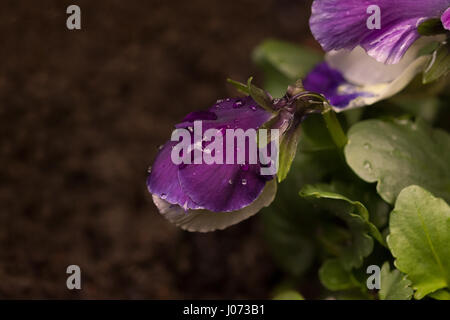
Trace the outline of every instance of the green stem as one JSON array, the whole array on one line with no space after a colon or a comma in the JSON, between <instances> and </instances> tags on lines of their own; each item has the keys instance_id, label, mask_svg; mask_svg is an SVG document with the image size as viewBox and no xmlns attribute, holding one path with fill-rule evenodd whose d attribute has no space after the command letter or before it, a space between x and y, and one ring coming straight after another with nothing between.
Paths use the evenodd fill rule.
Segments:
<instances>
[{"instance_id":1,"label":"green stem","mask_svg":"<svg viewBox=\"0 0 450 320\"><path fill-rule=\"evenodd\" d=\"M339 150L342 150L347 143L348 140L346 135L341 126L339 121L336 116L336 113L329 107L322 112L322 114L329 132L334 142Z\"/></svg>"}]
</instances>

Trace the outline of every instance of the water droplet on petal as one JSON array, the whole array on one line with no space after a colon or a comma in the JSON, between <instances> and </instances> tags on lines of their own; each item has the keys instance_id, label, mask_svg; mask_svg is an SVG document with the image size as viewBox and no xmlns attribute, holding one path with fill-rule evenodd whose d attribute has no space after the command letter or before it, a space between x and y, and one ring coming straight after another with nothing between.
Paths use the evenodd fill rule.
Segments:
<instances>
[{"instance_id":1,"label":"water droplet on petal","mask_svg":"<svg viewBox=\"0 0 450 320\"><path fill-rule=\"evenodd\" d=\"M158 145L158 150L159 150L163 149L164 145L160 145L159 147Z\"/></svg>"},{"instance_id":2,"label":"water droplet on petal","mask_svg":"<svg viewBox=\"0 0 450 320\"><path fill-rule=\"evenodd\" d=\"M167 198L167 195L164 193L161 194L161 199L163 199L163 200Z\"/></svg>"},{"instance_id":3,"label":"water droplet on petal","mask_svg":"<svg viewBox=\"0 0 450 320\"><path fill-rule=\"evenodd\" d=\"M190 126L186 129L188 129L188 131L192 133L193 132L193 128L194 127Z\"/></svg>"},{"instance_id":4,"label":"water droplet on petal","mask_svg":"<svg viewBox=\"0 0 450 320\"><path fill-rule=\"evenodd\" d=\"M152 171L152 166L149 166L147 170L148 173L151 173Z\"/></svg>"},{"instance_id":5,"label":"water droplet on petal","mask_svg":"<svg viewBox=\"0 0 450 320\"><path fill-rule=\"evenodd\" d=\"M219 99L215 102L218 104L221 104L223 101L223 99Z\"/></svg>"},{"instance_id":6,"label":"water droplet on petal","mask_svg":"<svg viewBox=\"0 0 450 320\"><path fill-rule=\"evenodd\" d=\"M233 181L231 179L227 182L231 185L233 184Z\"/></svg>"},{"instance_id":7,"label":"water droplet on petal","mask_svg":"<svg viewBox=\"0 0 450 320\"><path fill-rule=\"evenodd\" d=\"M246 185L247 184L247 180L246 179L242 179L241 181L242 185Z\"/></svg>"},{"instance_id":8,"label":"water droplet on petal","mask_svg":"<svg viewBox=\"0 0 450 320\"><path fill-rule=\"evenodd\" d=\"M230 98L225 98L227 99L224 101L228 102L232 100Z\"/></svg>"},{"instance_id":9,"label":"water droplet on petal","mask_svg":"<svg viewBox=\"0 0 450 320\"><path fill-rule=\"evenodd\" d=\"M240 99L239 99L235 101L233 105L233 108L239 108L243 106L244 104L244 102Z\"/></svg>"},{"instance_id":10,"label":"water droplet on petal","mask_svg":"<svg viewBox=\"0 0 450 320\"><path fill-rule=\"evenodd\" d=\"M253 105L251 106L250 107L250 108L252 111L256 111L257 109L257 107Z\"/></svg>"}]
</instances>

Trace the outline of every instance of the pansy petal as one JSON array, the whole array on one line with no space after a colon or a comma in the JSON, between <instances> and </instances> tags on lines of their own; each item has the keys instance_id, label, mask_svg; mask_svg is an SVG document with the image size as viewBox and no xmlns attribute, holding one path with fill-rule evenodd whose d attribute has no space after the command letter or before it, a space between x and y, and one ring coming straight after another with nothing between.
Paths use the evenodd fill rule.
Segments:
<instances>
[{"instance_id":1,"label":"pansy petal","mask_svg":"<svg viewBox=\"0 0 450 320\"><path fill-rule=\"evenodd\" d=\"M412 80L416 75L423 71L429 60L429 56L421 56L408 65L392 82L384 82L373 84L360 85L350 82L343 78L342 73L338 70L330 68L332 67L318 69L314 69L311 73L317 73L312 75L307 76L304 82L305 88L323 93L331 103L336 112L343 111L349 109L373 104L379 101L390 97L396 94L405 88ZM324 77L333 73L335 81L332 87L328 86L321 86L319 82L311 82L310 78L317 78ZM326 70L322 75L317 74Z\"/></svg>"},{"instance_id":2,"label":"pansy petal","mask_svg":"<svg viewBox=\"0 0 450 320\"><path fill-rule=\"evenodd\" d=\"M183 192L178 179L178 166L173 163L171 159L171 152L172 148L177 142L168 141L160 150L155 160L150 173L147 179L147 185L149 192L161 198L165 199L168 203L180 205L185 208L194 209L201 208L196 204Z\"/></svg>"},{"instance_id":3,"label":"pansy petal","mask_svg":"<svg viewBox=\"0 0 450 320\"><path fill-rule=\"evenodd\" d=\"M176 128L183 128L192 127L195 120L202 120L202 124L204 131L213 128L219 129L224 128L240 128L244 130L251 128L259 128L264 123L270 119L273 115L262 108L250 97L236 98L229 98L222 100L218 100L216 104L207 111L192 113L186 117L182 123L176 125Z\"/></svg>"},{"instance_id":4,"label":"pansy petal","mask_svg":"<svg viewBox=\"0 0 450 320\"><path fill-rule=\"evenodd\" d=\"M153 195L153 200L162 215L171 222L185 230L193 232L210 232L216 230L222 230L230 226L238 223L252 216L258 212L263 208L268 206L274 199L276 193L277 185L275 180L273 180L268 182L260 196L250 205L237 211L229 212L210 212L206 210L188 210L187 212L178 206L169 203L156 195Z\"/></svg>"},{"instance_id":5,"label":"pansy petal","mask_svg":"<svg viewBox=\"0 0 450 320\"><path fill-rule=\"evenodd\" d=\"M349 93L338 92L339 87L343 85L347 85L348 83L339 70L330 67L327 62L323 62L318 65L307 75L303 81L304 88L309 91L318 92L324 95L334 107L341 108L346 108L352 100L356 99L361 94L356 92L347 92Z\"/></svg>"},{"instance_id":6,"label":"pansy petal","mask_svg":"<svg viewBox=\"0 0 450 320\"><path fill-rule=\"evenodd\" d=\"M260 176L260 167L257 165L246 165L247 169L245 171L239 164L221 164L199 165L192 164L186 166L179 170L179 178L180 184L184 192L194 201L204 208L214 212L224 212L235 211L247 206L255 200L261 193L267 181L268 177Z\"/></svg>"},{"instance_id":7,"label":"pansy petal","mask_svg":"<svg viewBox=\"0 0 450 320\"><path fill-rule=\"evenodd\" d=\"M259 107L251 97L234 99L226 99L220 101L208 111L216 114L216 119L202 121L202 134L209 129L219 129L223 137L222 164L196 164L187 164L180 166L178 177L182 189L192 200L203 208L215 212L226 212L239 210L253 202L260 194L267 180L273 178L260 175L260 166L256 164L250 164L248 160L249 150L247 141L245 151L245 167L237 163L237 145L234 146L234 164L225 164L227 139L226 134L226 129L241 129L245 131L249 129L257 129L274 115ZM195 127L194 123L186 121L176 127ZM207 152L207 144L201 144L202 152ZM195 146L198 150L201 146Z\"/></svg>"},{"instance_id":8,"label":"pansy petal","mask_svg":"<svg viewBox=\"0 0 450 320\"><path fill-rule=\"evenodd\" d=\"M368 55L364 50L364 49L358 46L351 51L345 50L333 50L326 54L325 59L330 67L339 71L347 81L360 85L374 84L393 81L417 58L417 50L409 50L399 63L395 64L385 64L377 61ZM411 49L415 49L414 45Z\"/></svg>"},{"instance_id":9,"label":"pansy petal","mask_svg":"<svg viewBox=\"0 0 450 320\"><path fill-rule=\"evenodd\" d=\"M441 19L443 25L445 29L450 30L450 7L448 8L447 8L445 12L442 14Z\"/></svg>"},{"instance_id":10,"label":"pansy petal","mask_svg":"<svg viewBox=\"0 0 450 320\"><path fill-rule=\"evenodd\" d=\"M365 49L370 56L383 63L398 63L407 50L420 36L417 31L417 26L423 21L430 18L439 18L449 6L449 0L430 0L426 1L408 0L315 0L312 6L312 13L310 21L311 30L314 36L326 51L345 49L352 49L359 45ZM366 22L372 14L366 12L371 5L377 5L380 9L380 29L369 29Z\"/></svg>"}]
</instances>

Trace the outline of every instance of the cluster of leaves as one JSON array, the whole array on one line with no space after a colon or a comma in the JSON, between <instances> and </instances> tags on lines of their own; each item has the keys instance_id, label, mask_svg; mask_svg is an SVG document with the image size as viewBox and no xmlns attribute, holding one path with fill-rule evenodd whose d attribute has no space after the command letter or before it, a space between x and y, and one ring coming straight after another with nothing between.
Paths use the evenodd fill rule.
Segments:
<instances>
[{"instance_id":1,"label":"cluster of leaves","mask_svg":"<svg viewBox=\"0 0 450 320\"><path fill-rule=\"evenodd\" d=\"M399 95L370 107L343 112L338 116L347 131L348 142L343 150L337 150L320 115L309 116L302 124L297 153L288 176L280 185L276 200L263 214L265 236L275 259L285 273L285 281L280 286L279 298L303 299L296 289L307 288L302 292L306 297L348 299L418 299L425 298L450 299L450 135L445 131L450 113L445 79L425 85L440 72L438 67L424 80L419 78ZM254 60L263 70L265 77L264 87L274 96L281 96L289 84L302 77L323 58L311 50L275 40L263 42L254 52ZM381 290L369 290L367 284L367 268L373 264L381 268Z\"/></svg>"}]
</instances>

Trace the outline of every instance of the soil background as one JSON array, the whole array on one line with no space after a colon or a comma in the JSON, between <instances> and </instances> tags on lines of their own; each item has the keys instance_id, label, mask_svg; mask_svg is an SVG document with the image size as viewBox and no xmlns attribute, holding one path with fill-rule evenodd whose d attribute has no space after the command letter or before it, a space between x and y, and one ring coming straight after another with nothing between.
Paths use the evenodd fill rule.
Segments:
<instances>
[{"instance_id":1,"label":"soil background","mask_svg":"<svg viewBox=\"0 0 450 320\"><path fill-rule=\"evenodd\" d=\"M242 81L252 74L260 85L262 78L251 61L251 50L264 39L271 38L314 44L308 26L311 1L295 0L188 0L141 1L133 0L76 1L62 0L47 1L1 0L0 8L0 298L79 298L83 299L136 298L269 298L281 277L271 259L261 235L260 221L257 216L224 231L207 234L187 233L176 228L159 215L145 187L146 175L160 145L167 140L174 124L190 111L208 108L216 99L236 95L235 90L224 82L227 77ZM69 31L66 27L66 8L71 4L80 5L82 12L82 31ZM66 287L66 267L72 264L80 265L82 272L82 290L69 291Z\"/></svg>"}]
</instances>

